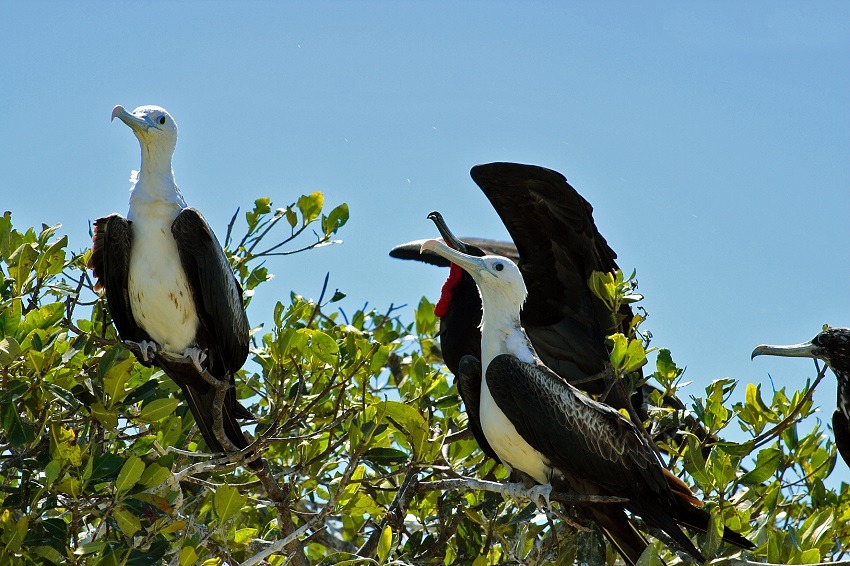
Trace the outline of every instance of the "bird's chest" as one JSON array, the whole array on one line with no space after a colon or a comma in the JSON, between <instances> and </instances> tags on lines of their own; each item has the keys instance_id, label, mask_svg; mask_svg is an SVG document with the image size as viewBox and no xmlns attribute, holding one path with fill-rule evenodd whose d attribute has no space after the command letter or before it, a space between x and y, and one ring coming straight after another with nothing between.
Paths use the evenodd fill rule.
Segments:
<instances>
[{"instance_id":1,"label":"bird's chest","mask_svg":"<svg viewBox=\"0 0 850 566\"><path fill-rule=\"evenodd\" d=\"M164 219L158 222L133 221L133 244L130 261L128 288L131 308L136 322L166 351L180 354L187 348L195 345L195 337L199 322L190 286L180 261L177 245L170 231L170 221Z\"/></svg>"},{"instance_id":2,"label":"bird's chest","mask_svg":"<svg viewBox=\"0 0 850 566\"><path fill-rule=\"evenodd\" d=\"M504 465L509 468L518 470L530 476L540 484L547 484L550 480L552 469L544 455L528 444L517 431L513 424L495 402L486 384L486 369L482 381L479 412L483 432L488 441Z\"/></svg>"}]
</instances>

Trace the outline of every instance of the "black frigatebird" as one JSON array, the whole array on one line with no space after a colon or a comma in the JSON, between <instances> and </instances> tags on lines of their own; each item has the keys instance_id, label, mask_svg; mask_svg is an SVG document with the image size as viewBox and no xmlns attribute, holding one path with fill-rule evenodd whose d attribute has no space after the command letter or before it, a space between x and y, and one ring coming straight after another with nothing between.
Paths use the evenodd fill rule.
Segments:
<instances>
[{"instance_id":1,"label":"black frigatebird","mask_svg":"<svg viewBox=\"0 0 850 566\"><path fill-rule=\"evenodd\" d=\"M846 464L850 465L850 328L827 328L814 337L811 341L799 344L782 346L770 345L761 345L755 348L751 356L768 355L791 357L808 357L822 360L831 368L837 379L837 406L832 419L833 430L837 449Z\"/></svg>"},{"instance_id":2,"label":"black frigatebird","mask_svg":"<svg viewBox=\"0 0 850 566\"><path fill-rule=\"evenodd\" d=\"M601 299L591 292L587 282L594 271L609 272L617 270L616 255L595 225L590 204L558 172L538 166L513 163L492 163L472 167L471 176L488 198L510 233L513 243L482 239L460 239L454 236L438 212L430 215L448 245L464 253L479 257L489 253L508 257L518 264L528 288L528 299L522 311L522 323L538 354L545 365L583 391L596 395L608 392L605 402L617 408L626 408L637 423L645 420L651 385L637 388L630 400L622 383L607 383L601 376L610 376L606 336L616 332L627 334L633 314L628 304L623 304L615 318ZM450 265L450 273L435 309L440 319L440 342L443 358L450 371L457 377L460 359L468 353L480 358L481 300L474 282L469 275L440 256L419 250L422 240L396 246L389 255L403 259L414 259L441 266ZM478 405L470 397L478 384L465 384L459 378L458 389L467 408ZM477 429L474 408L470 415L470 425L477 440L488 455L493 456ZM678 399L669 396L664 399L665 405L679 412L686 408ZM687 417L688 425L701 439L706 436L697 423ZM634 377L637 382L642 376L639 370Z\"/></svg>"},{"instance_id":3,"label":"black frigatebird","mask_svg":"<svg viewBox=\"0 0 850 566\"><path fill-rule=\"evenodd\" d=\"M627 498L627 503L581 506L581 510L597 522L618 550L631 565L636 563L648 543L625 514L625 509L640 516L649 524L662 530L699 562L706 561L679 525L706 532L710 517L683 482L663 467L654 449L635 424L610 406L594 401L546 366L537 354L520 322L520 312L527 295L526 284L518 267L507 258L499 256L476 257L462 253L436 240L428 240L421 247L446 258L469 273L480 290L483 306L481 333L481 360L467 354L460 362L459 373L467 380L478 374L480 381L478 413L481 431L501 463L525 479L540 486L539 493L545 497L552 488L589 495L605 495ZM731 529L724 529L723 539L742 548L753 548L753 544Z\"/></svg>"},{"instance_id":4,"label":"black frigatebird","mask_svg":"<svg viewBox=\"0 0 850 566\"><path fill-rule=\"evenodd\" d=\"M155 364L180 386L190 410L208 447L215 452L227 452L214 434L215 388L202 377L204 368L217 379L230 381L223 408L222 420L225 436L240 450L249 445L235 418L250 418L251 414L236 400L233 375L245 363L249 348L249 325L244 308L241 288L214 233L199 211L187 207L174 179L171 162L177 139L177 125L168 112L157 106L141 106L131 113L117 105L111 113L132 129L141 145L141 168L133 174L127 219L116 213L94 221L93 250L88 264L96 277L96 289L104 289L110 314L122 340L131 343L138 358L146 365ZM180 357L189 358L192 363L176 361Z\"/></svg>"}]
</instances>

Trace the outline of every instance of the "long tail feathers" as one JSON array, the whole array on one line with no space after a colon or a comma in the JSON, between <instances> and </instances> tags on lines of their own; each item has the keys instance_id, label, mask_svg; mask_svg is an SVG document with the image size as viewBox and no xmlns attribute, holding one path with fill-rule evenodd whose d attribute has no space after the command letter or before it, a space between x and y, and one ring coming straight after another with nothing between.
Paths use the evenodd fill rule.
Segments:
<instances>
[{"instance_id":1,"label":"long tail feathers","mask_svg":"<svg viewBox=\"0 0 850 566\"><path fill-rule=\"evenodd\" d=\"M601 527L606 537L620 554L629 566L635 566L643 552L648 545L648 541L634 526L625 513L622 506L606 505L599 508L588 506L580 508L584 513Z\"/></svg>"},{"instance_id":2,"label":"long tail feathers","mask_svg":"<svg viewBox=\"0 0 850 566\"><path fill-rule=\"evenodd\" d=\"M196 374L194 369L186 366L176 366L163 362L160 358L159 364L170 378L180 386L187 404L209 449L214 452L227 453L214 434L215 410L215 390L200 377ZM222 409L222 422L225 435L236 448L240 450L246 448L249 444L235 418L246 418L254 416L237 402L233 389L227 392ZM257 469L259 465L256 461L247 465L253 469Z\"/></svg>"},{"instance_id":3,"label":"long tail feathers","mask_svg":"<svg viewBox=\"0 0 850 566\"><path fill-rule=\"evenodd\" d=\"M703 533L707 532L710 518L710 514L706 511L689 504L686 500L677 498L676 519L682 524L689 528ZM727 527L724 527L723 538L724 541L744 549L754 549L756 545L735 531Z\"/></svg>"}]
</instances>

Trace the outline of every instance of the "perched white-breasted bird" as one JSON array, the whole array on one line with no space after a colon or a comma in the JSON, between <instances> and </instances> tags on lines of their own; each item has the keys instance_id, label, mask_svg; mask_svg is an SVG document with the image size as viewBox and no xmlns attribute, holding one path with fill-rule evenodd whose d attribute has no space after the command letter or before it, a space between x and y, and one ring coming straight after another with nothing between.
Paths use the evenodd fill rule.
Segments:
<instances>
[{"instance_id":1,"label":"perched white-breasted bird","mask_svg":"<svg viewBox=\"0 0 850 566\"><path fill-rule=\"evenodd\" d=\"M846 464L850 466L850 328L831 327L825 329L808 342L792 345L759 345L752 353L752 358L761 355L792 357L808 357L822 360L831 368L837 379L837 407L833 414L832 422L837 450Z\"/></svg>"},{"instance_id":2,"label":"perched white-breasted bird","mask_svg":"<svg viewBox=\"0 0 850 566\"><path fill-rule=\"evenodd\" d=\"M187 206L174 180L171 162L178 135L177 125L169 113L159 106L140 106L131 113L119 105L113 109L112 118L118 118L133 130L141 145L141 168L133 174L127 219L116 213L95 221L92 253L89 264L96 278L96 289L104 289L110 314L123 341L135 343L140 361L161 367L181 388L206 444L214 452L227 452L214 433L215 389L201 376L204 366L215 379L234 381L233 374L241 368L248 355L250 329L243 305L242 290L217 239L200 212ZM222 417L224 434L237 449L245 448L249 445L235 418L251 418L251 414L237 402L233 387L226 394ZM174 361L184 356L193 363Z\"/></svg>"},{"instance_id":3,"label":"perched white-breasted bird","mask_svg":"<svg viewBox=\"0 0 850 566\"><path fill-rule=\"evenodd\" d=\"M634 565L647 545L646 540L630 521L624 510L631 511L665 532L693 557L704 563L704 558L681 528L680 524L705 533L710 517L684 483L662 466L655 451L633 423L612 407L592 400L542 363L520 323L520 312L527 293L522 274L516 264L502 256L487 255L480 257L464 254L436 240L428 240L421 247L447 259L470 274L478 286L483 306L481 333L481 361L470 355L461 358L459 373L480 376L481 386L478 411L482 432L501 463L530 483L543 487L537 490L545 497L551 488L588 495L623 497L628 502L585 505L579 507L581 512L596 522L628 563ZM744 549L755 546L739 534L727 528L723 539Z\"/></svg>"}]
</instances>

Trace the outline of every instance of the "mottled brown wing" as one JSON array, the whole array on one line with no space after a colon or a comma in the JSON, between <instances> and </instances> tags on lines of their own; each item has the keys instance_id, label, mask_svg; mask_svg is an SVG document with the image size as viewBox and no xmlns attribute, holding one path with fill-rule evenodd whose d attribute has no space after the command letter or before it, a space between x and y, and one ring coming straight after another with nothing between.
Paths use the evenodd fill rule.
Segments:
<instances>
[{"instance_id":1,"label":"mottled brown wing","mask_svg":"<svg viewBox=\"0 0 850 566\"><path fill-rule=\"evenodd\" d=\"M112 215L95 220L94 227L92 252L88 264L95 277L95 290L104 290L109 311L120 337L124 340L139 341L148 339L147 334L137 325L131 309L128 288L129 265L132 240L131 223L119 214Z\"/></svg>"},{"instance_id":2,"label":"mottled brown wing","mask_svg":"<svg viewBox=\"0 0 850 566\"><path fill-rule=\"evenodd\" d=\"M636 498L647 491L672 504L673 497L656 454L643 436L630 421L609 406L596 402L582 394L545 366L525 363L510 355L503 354L494 358L487 368L486 377L488 387L496 403L514 425L517 431L530 445L543 454L560 470L592 481L613 494L625 497Z\"/></svg>"}]
</instances>

